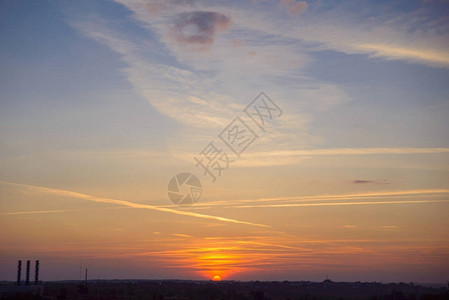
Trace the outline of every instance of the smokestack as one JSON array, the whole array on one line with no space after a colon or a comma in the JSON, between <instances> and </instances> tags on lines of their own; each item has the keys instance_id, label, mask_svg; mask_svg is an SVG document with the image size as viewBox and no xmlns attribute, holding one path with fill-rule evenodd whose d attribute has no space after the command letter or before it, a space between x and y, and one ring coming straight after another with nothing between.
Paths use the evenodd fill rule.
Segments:
<instances>
[{"instance_id":1,"label":"smokestack","mask_svg":"<svg viewBox=\"0 0 449 300\"><path fill-rule=\"evenodd\" d=\"M21 277L22 261L20 260L18 260L17 276L17 285L20 285L21 283Z\"/></svg>"},{"instance_id":2,"label":"smokestack","mask_svg":"<svg viewBox=\"0 0 449 300\"><path fill-rule=\"evenodd\" d=\"M38 284L39 278L39 260L36 260L35 263L35 284Z\"/></svg>"},{"instance_id":3,"label":"smokestack","mask_svg":"<svg viewBox=\"0 0 449 300\"><path fill-rule=\"evenodd\" d=\"M87 278L88 270L86 267L85 272L85 282L87 286L87 280L88 276Z\"/></svg>"},{"instance_id":4,"label":"smokestack","mask_svg":"<svg viewBox=\"0 0 449 300\"><path fill-rule=\"evenodd\" d=\"M30 273L30 260L27 260L26 273L26 285L29 285Z\"/></svg>"}]
</instances>

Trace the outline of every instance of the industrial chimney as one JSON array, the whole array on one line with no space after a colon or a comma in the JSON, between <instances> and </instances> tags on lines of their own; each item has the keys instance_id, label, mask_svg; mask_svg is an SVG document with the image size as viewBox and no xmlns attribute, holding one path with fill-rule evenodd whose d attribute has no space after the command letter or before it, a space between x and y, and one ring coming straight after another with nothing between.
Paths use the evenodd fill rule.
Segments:
<instances>
[{"instance_id":1,"label":"industrial chimney","mask_svg":"<svg viewBox=\"0 0 449 300\"><path fill-rule=\"evenodd\" d=\"M35 284L38 284L39 278L39 260L36 260L35 263Z\"/></svg>"},{"instance_id":2,"label":"industrial chimney","mask_svg":"<svg viewBox=\"0 0 449 300\"><path fill-rule=\"evenodd\" d=\"M21 277L22 261L20 260L18 260L17 276L17 285L20 285L21 283Z\"/></svg>"},{"instance_id":3,"label":"industrial chimney","mask_svg":"<svg viewBox=\"0 0 449 300\"><path fill-rule=\"evenodd\" d=\"M27 260L26 273L26 285L29 285L30 273L30 260Z\"/></svg>"}]
</instances>

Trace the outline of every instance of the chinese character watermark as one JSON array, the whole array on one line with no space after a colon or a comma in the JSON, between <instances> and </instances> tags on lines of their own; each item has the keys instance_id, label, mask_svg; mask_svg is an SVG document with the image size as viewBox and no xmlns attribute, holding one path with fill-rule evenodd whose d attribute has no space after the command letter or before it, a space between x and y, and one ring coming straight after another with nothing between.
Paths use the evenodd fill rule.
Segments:
<instances>
[{"instance_id":1,"label":"chinese character watermark","mask_svg":"<svg viewBox=\"0 0 449 300\"><path fill-rule=\"evenodd\" d=\"M208 175L212 178L212 182L216 182L216 174L219 178L223 171L228 169L230 163L235 160L230 160L227 153L222 151L222 149L218 149L213 143L212 141L199 153L200 157L194 157L194 160L197 162L196 167L201 166L203 169L203 175Z\"/></svg>"},{"instance_id":2,"label":"chinese character watermark","mask_svg":"<svg viewBox=\"0 0 449 300\"><path fill-rule=\"evenodd\" d=\"M264 131L267 124L276 118L280 117L284 113L263 91L244 109L245 114L252 119L253 122L258 125L260 129Z\"/></svg>"},{"instance_id":3,"label":"chinese character watermark","mask_svg":"<svg viewBox=\"0 0 449 300\"><path fill-rule=\"evenodd\" d=\"M256 133L248 127L240 117L236 117L219 135L219 138L238 156L248 148L258 137Z\"/></svg>"},{"instance_id":4,"label":"chinese character watermark","mask_svg":"<svg viewBox=\"0 0 449 300\"><path fill-rule=\"evenodd\" d=\"M238 159L244 151L259 137L256 133L240 116L236 116L220 133L217 137L227 146L228 150L217 147L213 140L201 151L193 158L196 163L194 167L201 168L203 175L209 177L213 183L221 176L223 172L229 169L230 165L234 160L230 158L229 153L234 153ZM177 205L190 205L196 203L201 196L202 188L199 179L194 175L190 173L180 173L172 178L168 186L168 195L170 200ZM283 112L277 104L262 91L243 111L253 124L264 132L269 124L281 116Z\"/></svg>"}]
</instances>

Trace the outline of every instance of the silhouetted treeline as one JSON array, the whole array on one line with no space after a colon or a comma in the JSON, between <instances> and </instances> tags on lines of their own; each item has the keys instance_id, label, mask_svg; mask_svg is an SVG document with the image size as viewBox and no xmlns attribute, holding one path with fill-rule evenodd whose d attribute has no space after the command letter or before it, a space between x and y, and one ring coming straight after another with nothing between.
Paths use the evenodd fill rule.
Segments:
<instances>
[{"instance_id":1,"label":"silhouetted treeline","mask_svg":"<svg viewBox=\"0 0 449 300\"><path fill-rule=\"evenodd\" d=\"M91 281L87 283L73 282L50 282L43 284L41 289L34 292L16 290L6 285L0 286L0 299L20 299L89 300L93 299L104 300L129 300L133 299L158 300L287 300L438 300L449 299L449 292L447 287L438 288L428 287L413 284L397 283L393 284L371 283L339 283L328 280L318 283L305 281L299 282L262 282L256 281L250 282L228 281L219 282L201 281L118 281Z\"/></svg>"}]
</instances>

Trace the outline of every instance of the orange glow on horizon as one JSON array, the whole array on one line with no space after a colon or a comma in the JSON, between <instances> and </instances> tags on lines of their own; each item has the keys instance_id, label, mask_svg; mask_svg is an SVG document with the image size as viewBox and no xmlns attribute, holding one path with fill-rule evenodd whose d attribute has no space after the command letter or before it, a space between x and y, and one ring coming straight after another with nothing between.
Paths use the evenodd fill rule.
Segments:
<instances>
[{"instance_id":1,"label":"orange glow on horizon","mask_svg":"<svg viewBox=\"0 0 449 300\"><path fill-rule=\"evenodd\" d=\"M215 281L220 281L223 279L218 275L214 275L216 276L213 276L212 280Z\"/></svg>"}]
</instances>

